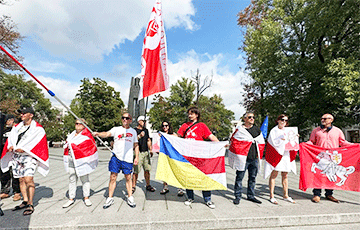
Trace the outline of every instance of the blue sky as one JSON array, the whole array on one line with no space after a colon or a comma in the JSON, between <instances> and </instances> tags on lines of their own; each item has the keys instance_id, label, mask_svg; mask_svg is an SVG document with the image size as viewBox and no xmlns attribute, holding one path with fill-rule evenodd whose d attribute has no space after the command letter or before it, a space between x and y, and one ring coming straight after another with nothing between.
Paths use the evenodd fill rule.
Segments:
<instances>
[{"instance_id":1,"label":"blue sky","mask_svg":"<svg viewBox=\"0 0 360 230\"><path fill-rule=\"evenodd\" d=\"M140 71L140 61L144 31L149 19L151 10L156 0L111 0L107 1L89 0L55 0L51 1L37 0L23 0L19 1L10 1L7 6L0 5L0 11L4 14L9 15L17 25L19 31L25 38L21 44L20 55L25 58L24 63L27 69L36 76L62 100L67 104L71 102L81 84L80 80L85 77L89 78L98 77L105 80L120 92L122 100L127 104L131 77L138 75ZM217 1L211 0L162 0L168 52L168 73L171 85L182 77L190 77L199 67L201 76L209 76L213 73L213 86L204 93L209 96L215 93L221 95L227 108L235 112L237 120L244 110L240 105L242 90L241 83L249 80L243 71L245 64L242 51L238 50L243 39L241 29L236 23L237 13L250 4L250 0L240 0L236 1L228 0ZM168 96L170 92L165 92L161 95ZM52 100L53 104L58 103Z\"/></svg>"}]
</instances>

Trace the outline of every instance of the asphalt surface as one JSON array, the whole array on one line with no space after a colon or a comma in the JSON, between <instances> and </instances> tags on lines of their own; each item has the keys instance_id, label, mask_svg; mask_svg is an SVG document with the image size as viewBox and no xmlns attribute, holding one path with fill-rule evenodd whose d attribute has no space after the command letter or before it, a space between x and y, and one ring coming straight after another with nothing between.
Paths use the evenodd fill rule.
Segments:
<instances>
[{"instance_id":1,"label":"asphalt surface","mask_svg":"<svg viewBox=\"0 0 360 230\"><path fill-rule=\"evenodd\" d=\"M245 177L243 183L244 187L243 198L238 206L233 204L233 194L235 175L234 170L226 166L228 191L213 191L212 199L216 206L215 210L208 208L203 201L201 191L195 191L195 202L189 207L184 205L185 197L178 197L176 188L170 186L170 192L165 195L159 193L162 188L162 182L154 180L157 163L157 154L152 158L151 183L157 190L153 192L146 191L143 170L140 174L135 195L136 208L129 207L125 201L126 193L124 176L119 173L114 198L116 203L107 209L103 209L103 205L107 196L108 191L109 173L107 168L111 153L106 150L99 150L100 161L98 168L90 176L92 206L86 207L82 199L81 181L78 181L76 200L73 205L65 209L61 207L68 200L68 175L64 169L62 157L62 148L50 148L50 171L46 178L37 173L34 178L36 185L34 201L35 211L31 216L23 216L21 211L12 211L12 209L22 201L13 202L12 198L3 199L1 207L5 215L0 217L0 229L244 229L248 228L257 229L335 229L360 229L360 194L356 192L342 191L334 191L334 196L342 202L336 203L326 200L323 196L320 203L311 203L312 193L311 189L305 192L298 189L299 177L299 163L297 168L298 174L289 174L289 195L296 201L295 205L282 199L281 175L276 180L275 196L280 204L276 205L269 202L268 180L263 179L262 173L257 177L256 192L257 197L263 204L256 204L246 200L247 178Z\"/></svg>"}]
</instances>

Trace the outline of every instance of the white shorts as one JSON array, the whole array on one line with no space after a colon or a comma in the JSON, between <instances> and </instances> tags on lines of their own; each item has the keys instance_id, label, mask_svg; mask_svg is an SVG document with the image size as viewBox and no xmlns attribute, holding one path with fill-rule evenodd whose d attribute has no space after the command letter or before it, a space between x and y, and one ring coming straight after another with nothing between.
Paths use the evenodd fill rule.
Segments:
<instances>
[{"instance_id":1,"label":"white shorts","mask_svg":"<svg viewBox=\"0 0 360 230\"><path fill-rule=\"evenodd\" d=\"M13 153L15 154L13 156L13 161L12 166L13 174L14 178L19 178L27 176L31 176L33 177L37 168L38 163L36 159L31 156L24 154L25 155Z\"/></svg>"}]
</instances>

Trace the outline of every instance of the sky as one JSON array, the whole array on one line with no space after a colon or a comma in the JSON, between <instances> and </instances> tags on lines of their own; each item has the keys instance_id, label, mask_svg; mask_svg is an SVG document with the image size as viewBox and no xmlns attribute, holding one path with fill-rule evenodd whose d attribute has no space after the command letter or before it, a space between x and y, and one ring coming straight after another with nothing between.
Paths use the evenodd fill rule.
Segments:
<instances>
[{"instance_id":1,"label":"sky","mask_svg":"<svg viewBox=\"0 0 360 230\"><path fill-rule=\"evenodd\" d=\"M25 37L21 43L19 55L24 57L24 65L32 73L62 100L65 104L69 105L79 89L82 79L87 78L91 79L95 77L105 80L119 92L122 99L127 106L128 101L131 78L139 75L141 70L140 64L144 35L155 0L110 0L106 1L92 0L53 0L49 1L39 0L8 0L6 5L0 5L0 13L10 16L16 25L21 35ZM219 94L223 98L226 108L234 112L237 120L246 110L241 106L243 89L242 83L250 81L245 70L245 54L238 48L242 45L244 29L237 26L237 14L250 4L250 0L162 0L163 17L167 42L168 65L167 69L170 80L170 85L175 84L182 77L189 78L195 74L198 68L202 77L213 76L213 85L203 93L207 96ZM45 92L46 97L51 99L53 105L60 104ZM160 94L164 96L170 96L170 89ZM153 102L153 96L149 96L149 102Z\"/></svg>"}]
</instances>

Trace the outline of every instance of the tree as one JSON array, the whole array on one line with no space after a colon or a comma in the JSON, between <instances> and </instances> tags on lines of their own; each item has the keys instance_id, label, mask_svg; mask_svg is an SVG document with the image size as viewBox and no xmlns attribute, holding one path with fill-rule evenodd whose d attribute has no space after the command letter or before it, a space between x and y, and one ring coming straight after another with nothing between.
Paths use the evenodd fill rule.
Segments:
<instances>
[{"instance_id":1,"label":"tree","mask_svg":"<svg viewBox=\"0 0 360 230\"><path fill-rule=\"evenodd\" d=\"M248 108L263 116L269 114L271 119L282 113L288 114L291 120L291 124L298 126L303 132L307 132L313 125L319 122L319 117L325 112L334 114L336 118L336 125L343 126L353 123L359 111L360 93L357 89L360 85L360 63L359 59L360 53L360 17L358 13L360 2L352 0L334 0L326 2L321 0L253 0L250 6L239 13L238 18L238 25L247 27L243 49L247 55L247 69L253 81L245 86L245 95L244 105Z\"/></svg>"},{"instance_id":2,"label":"tree","mask_svg":"<svg viewBox=\"0 0 360 230\"><path fill-rule=\"evenodd\" d=\"M89 127L97 131L108 131L113 127L121 124L121 117L124 105L124 104L120 97L120 93L114 90L114 87L108 86L107 82L99 78L93 78L91 81L87 78L83 78L85 79L81 80L82 84L79 91L74 98L71 103L70 107L73 112L78 116L85 119L87 122ZM65 126L67 131L70 132L74 130L74 124L75 118L71 115L65 116Z\"/></svg>"},{"instance_id":3,"label":"tree","mask_svg":"<svg viewBox=\"0 0 360 230\"><path fill-rule=\"evenodd\" d=\"M154 129L159 129L162 121L168 121L172 123L174 131L178 130L182 124L188 120L186 112L188 108L195 105L194 97L195 84L184 77L175 84L170 87L171 94L169 97L165 98L159 95L155 97L154 102L152 102L153 106L149 112L150 121ZM211 131L220 139L228 138L231 131L231 120L234 119L234 113L231 111L226 109L221 97L217 95L210 97L211 98L201 95L198 100L198 106L201 112L201 121L208 125Z\"/></svg>"},{"instance_id":4,"label":"tree","mask_svg":"<svg viewBox=\"0 0 360 230\"><path fill-rule=\"evenodd\" d=\"M207 75L202 83L201 79L201 75L199 71L199 69L197 69L196 75L191 77L192 78L194 83L196 87L195 96L196 97L195 101L195 105L198 105L198 102L200 97L206 89L210 88L212 84L212 75L210 79L210 81L208 76Z\"/></svg>"},{"instance_id":5,"label":"tree","mask_svg":"<svg viewBox=\"0 0 360 230\"><path fill-rule=\"evenodd\" d=\"M2 15L4 16L0 16L0 45L12 52L15 56L17 55L21 40L23 38L17 30L16 26L9 16L8 16ZM0 53L0 68L12 70L16 70L19 69L19 68L15 62L8 57L5 53L1 52ZM19 56L16 56L17 60L21 61L23 58ZM6 2L2 0L0 0L0 4L5 4Z\"/></svg>"}]
</instances>

